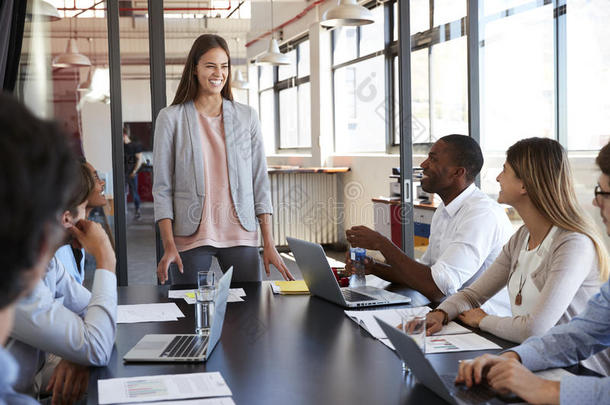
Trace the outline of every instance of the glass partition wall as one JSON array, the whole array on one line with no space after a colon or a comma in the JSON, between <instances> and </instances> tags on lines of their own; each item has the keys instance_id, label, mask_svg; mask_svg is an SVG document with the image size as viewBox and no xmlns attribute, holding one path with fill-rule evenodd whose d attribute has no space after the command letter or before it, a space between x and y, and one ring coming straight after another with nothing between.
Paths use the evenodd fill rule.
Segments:
<instances>
[{"instance_id":1,"label":"glass partition wall","mask_svg":"<svg viewBox=\"0 0 610 405\"><path fill-rule=\"evenodd\" d=\"M408 31L400 30L400 8L397 2L369 3L377 23L367 27L335 29L331 35L334 105L334 153L345 154L364 152L398 153L401 136L400 113L408 110L413 134L408 139L414 143L428 143L448 133L466 133L474 121L478 123L470 135L480 140L486 161L481 177L481 189L492 195L497 192L495 178L503 162L506 148L519 139L536 135L558 139L575 159L577 191L589 189L592 156L610 138L610 106L606 96L610 80L610 46L606 40L610 9L604 0L412 0L402 17L409 17ZM117 245L121 283L155 283L156 259L151 196L152 146L157 111L172 102L190 44L203 32L216 32L226 38L232 55L233 73L239 71L251 89L234 88L235 99L266 111L260 116L268 154L310 148L309 94L313 92L309 78L309 39L302 36L282 44L282 50L296 61L290 68L254 68L246 59L246 38L250 28L252 2L181 2L181 6L157 10L162 23L150 28L148 2L112 4L118 14L116 25L109 18L109 3L91 0L47 0L58 9L59 21L38 14L33 6L28 13L15 94L40 117L56 119L74 143L74 148L96 168L98 176L105 181L104 203L92 210L91 217L103 223ZM123 186L131 173L124 172L123 128L140 147L142 164L137 173L140 213L135 210L134 192ZM89 63L62 65L53 61L75 45ZM400 63L400 34L410 37L410 56ZM165 48L150 51L155 32ZM478 29L474 41L469 38L468 26ZM399 84L401 79L409 81L408 92ZM164 67L159 78L151 66ZM409 100L399 104L399 94L408 95ZM162 54L162 60L154 64L155 52ZM113 124L112 115L121 116L117 126Z\"/></svg>"}]
</instances>

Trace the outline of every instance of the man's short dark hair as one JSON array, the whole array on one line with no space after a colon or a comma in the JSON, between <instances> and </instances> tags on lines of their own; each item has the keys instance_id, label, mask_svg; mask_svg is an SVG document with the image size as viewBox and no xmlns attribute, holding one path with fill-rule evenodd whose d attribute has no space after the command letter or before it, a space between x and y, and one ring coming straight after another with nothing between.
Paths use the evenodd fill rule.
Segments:
<instances>
[{"instance_id":1,"label":"man's short dark hair","mask_svg":"<svg viewBox=\"0 0 610 405\"><path fill-rule=\"evenodd\" d=\"M484 160L480 146L473 138L464 135L452 134L443 137L439 139L451 146L450 150L453 158L454 164L460 167L464 167L466 171L466 179L473 182L475 178L479 173L484 163Z\"/></svg>"},{"instance_id":2,"label":"man's short dark hair","mask_svg":"<svg viewBox=\"0 0 610 405\"><path fill-rule=\"evenodd\" d=\"M55 243L54 239L49 241L50 232L58 227L59 215L66 204L68 195L72 192L76 175L77 162L68 145L67 139L58 129L55 124L38 119L14 98L8 94L0 93L0 195L2 199L0 210L0 309L5 308L24 292L27 285L27 274L39 261L43 243Z\"/></svg>"},{"instance_id":3,"label":"man's short dark hair","mask_svg":"<svg viewBox=\"0 0 610 405\"><path fill-rule=\"evenodd\" d=\"M600 168L603 174L610 176L610 142L604 146L600 151L596 159L596 163Z\"/></svg>"}]
</instances>

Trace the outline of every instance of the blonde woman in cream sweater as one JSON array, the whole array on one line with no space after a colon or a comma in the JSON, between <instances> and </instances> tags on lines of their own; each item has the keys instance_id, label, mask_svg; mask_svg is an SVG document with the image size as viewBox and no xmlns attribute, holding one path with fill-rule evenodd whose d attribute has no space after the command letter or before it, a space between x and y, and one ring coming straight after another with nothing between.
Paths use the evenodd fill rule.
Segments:
<instances>
[{"instance_id":1,"label":"blonde woman in cream sweater","mask_svg":"<svg viewBox=\"0 0 610 405\"><path fill-rule=\"evenodd\" d=\"M497 178L501 188L497 202L513 205L525 224L513 235L493 264L470 286L448 298L428 315L428 333L434 333L450 320L457 318L462 322L507 340L520 343L531 336L541 335L557 324L566 323L584 309L589 298L599 291L602 282L608 279L608 256L600 237L592 222L576 201L567 154L558 142L544 138L530 138L519 141L509 148L503 170ZM513 317L500 317L486 314L480 307L488 298L507 285ZM587 366L607 376L610 371L610 357L607 350L583 362Z\"/></svg>"}]
</instances>

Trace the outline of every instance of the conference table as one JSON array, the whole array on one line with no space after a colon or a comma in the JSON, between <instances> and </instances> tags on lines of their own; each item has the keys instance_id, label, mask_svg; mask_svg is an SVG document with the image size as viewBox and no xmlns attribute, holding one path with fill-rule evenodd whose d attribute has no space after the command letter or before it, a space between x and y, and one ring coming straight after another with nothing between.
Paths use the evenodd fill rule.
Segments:
<instances>
[{"instance_id":1,"label":"conference table","mask_svg":"<svg viewBox=\"0 0 610 405\"><path fill-rule=\"evenodd\" d=\"M118 304L139 304L165 302L175 302L186 316L177 321L165 322L118 324L115 349L107 366L93 369L90 378L88 404L98 404L97 380L110 378L219 371L231 390L236 404L441 404L446 402L409 376L404 376L400 360L394 352L372 337L344 314L343 308L317 297L306 295L274 295L267 281L260 283L232 283L231 288L243 288L246 293L244 302L228 303L221 338L207 363L124 363L122 358L144 335L154 333L194 333L194 307L183 300L168 300L169 286L138 286L118 287ZM426 355L439 374L457 373L458 361L496 350ZM429 303L425 297L415 291L402 289L398 291L412 298L411 305L395 307L421 306ZM512 347L512 343L485 333L480 334L504 348ZM173 286L177 290L185 286Z\"/></svg>"}]
</instances>

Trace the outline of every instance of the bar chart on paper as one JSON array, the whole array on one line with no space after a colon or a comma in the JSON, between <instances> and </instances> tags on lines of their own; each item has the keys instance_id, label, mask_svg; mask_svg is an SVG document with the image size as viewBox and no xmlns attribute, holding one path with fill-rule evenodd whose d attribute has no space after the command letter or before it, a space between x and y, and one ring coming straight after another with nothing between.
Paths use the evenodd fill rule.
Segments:
<instances>
[{"instance_id":1,"label":"bar chart on paper","mask_svg":"<svg viewBox=\"0 0 610 405\"><path fill-rule=\"evenodd\" d=\"M134 399L143 400L164 397L169 394L166 384L164 382L157 379L153 380L149 379L142 379L129 381L125 382L126 396L130 399Z\"/></svg>"}]
</instances>

